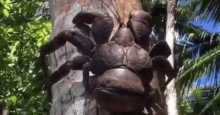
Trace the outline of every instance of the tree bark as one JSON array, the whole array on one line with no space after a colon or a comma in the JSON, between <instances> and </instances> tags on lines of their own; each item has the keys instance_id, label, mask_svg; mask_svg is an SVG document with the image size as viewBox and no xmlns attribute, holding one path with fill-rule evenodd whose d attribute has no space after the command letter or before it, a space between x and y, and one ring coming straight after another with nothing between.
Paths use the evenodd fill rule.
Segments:
<instances>
[{"instance_id":1,"label":"tree bark","mask_svg":"<svg viewBox=\"0 0 220 115\"><path fill-rule=\"evenodd\" d=\"M128 20L128 16L131 10L137 9L141 9L140 2L137 0L50 0L50 11L52 19L53 27L53 31L51 37L52 38L62 31L65 30L76 28L72 22L74 16L81 11L86 10L98 9L99 10L105 10L113 17L114 21L115 31L118 27L118 22L116 17L124 21ZM52 95L52 105L50 113L52 115L85 115L83 114L92 115L110 115L106 111L97 109L97 105L94 97L87 92L85 92L85 88L83 87L82 80L82 70L73 70L66 76L62 76L62 79L53 85L51 89ZM66 62L77 56L82 55L77 51L76 47L67 42L65 45L49 55L50 63L50 73L52 73L58 69L62 65ZM84 33L91 37L91 32L88 33L84 32Z\"/></svg>"},{"instance_id":2,"label":"tree bark","mask_svg":"<svg viewBox=\"0 0 220 115\"><path fill-rule=\"evenodd\" d=\"M174 67L174 43L175 39L178 35L178 33L175 28L176 22L175 17L176 19L176 6L177 0L167 0L167 15L166 32L166 40L171 49L172 54L168 57L168 59L172 66ZM167 104L168 112L169 115L176 115L178 114L177 107L177 98L175 88L175 79L173 79L168 85L166 91L166 96L167 94L166 100Z\"/></svg>"},{"instance_id":3,"label":"tree bark","mask_svg":"<svg viewBox=\"0 0 220 115\"><path fill-rule=\"evenodd\" d=\"M9 109L7 108L2 108L1 113L2 111L1 115L8 115L9 113Z\"/></svg>"}]
</instances>

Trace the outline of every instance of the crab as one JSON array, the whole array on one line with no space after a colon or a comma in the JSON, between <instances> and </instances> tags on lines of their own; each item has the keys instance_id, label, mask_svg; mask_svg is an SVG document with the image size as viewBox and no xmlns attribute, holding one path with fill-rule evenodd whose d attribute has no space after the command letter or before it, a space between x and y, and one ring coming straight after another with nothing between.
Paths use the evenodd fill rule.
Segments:
<instances>
[{"instance_id":1,"label":"crab","mask_svg":"<svg viewBox=\"0 0 220 115\"><path fill-rule=\"evenodd\" d=\"M68 41L75 46L81 51L82 55L76 57L62 65L58 70L51 75L51 80L54 82L58 81L63 75L57 73L67 74L71 69L76 70L83 70L83 84L87 92L95 93L95 97L100 107L105 109L114 113L119 113L137 111L142 111L144 107L149 108L148 101L153 95L154 89L150 84L153 78L153 71L155 70L164 71L169 76L172 71L172 67L167 59L167 57L172 53L166 41L160 41L154 45L152 49L144 49L143 46L149 44L143 44L147 42L152 29L153 21L151 15L147 12L140 10L131 12L128 23L121 23L118 29L111 39L109 39L113 29L114 25L112 17L106 12L102 11L83 11L79 13L74 17L72 22L79 27L87 24L91 24L91 31L96 44L93 43L88 36L84 35L81 31L76 29L72 30L65 30L56 36L41 48L41 61L45 61L45 56L53 52L63 45ZM97 76L96 80L91 81L89 72L91 72Z\"/></svg>"}]
</instances>

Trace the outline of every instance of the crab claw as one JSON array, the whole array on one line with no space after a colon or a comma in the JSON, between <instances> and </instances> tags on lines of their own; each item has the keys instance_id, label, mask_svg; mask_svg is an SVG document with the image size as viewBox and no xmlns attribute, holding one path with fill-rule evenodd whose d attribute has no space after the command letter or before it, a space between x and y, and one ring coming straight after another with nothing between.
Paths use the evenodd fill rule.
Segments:
<instances>
[{"instance_id":1,"label":"crab claw","mask_svg":"<svg viewBox=\"0 0 220 115\"><path fill-rule=\"evenodd\" d=\"M96 43L100 45L100 44L104 44L104 43L108 42L110 36L114 26L113 20L110 15L106 12L94 11L83 11L79 13L74 17L74 18L72 22L75 24L81 24L85 23L88 24L92 24L91 30Z\"/></svg>"},{"instance_id":2,"label":"crab claw","mask_svg":"<svg viewBox=\"0 0 220 115\"><path fill-rule=\"evenodd\" d=\"M137 43L140 43L141 41L147 39L150 34L152 30L153 22L153 20L151 16L148 12L142 11L137 10L137 11L130 12L132 13L130 14L128 24L127 24L135 38Z\"/></svg>"}]
</instances>

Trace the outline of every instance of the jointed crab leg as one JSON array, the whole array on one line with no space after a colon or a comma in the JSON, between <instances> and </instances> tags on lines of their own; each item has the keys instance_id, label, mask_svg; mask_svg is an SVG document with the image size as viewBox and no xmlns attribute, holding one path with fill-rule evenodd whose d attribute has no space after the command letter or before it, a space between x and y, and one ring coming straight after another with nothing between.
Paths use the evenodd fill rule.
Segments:
<instances>
[{"instance_id":1,"label":"jointed crab leg","mask_svg":"<svg viewBox=\"0 0 220 115\"><path fill-rule=\"evenodd\" d=\"M171 53L171 51L167 43L168 42L161 40L163 41L159 41L157 44L156 43L153 47L150 52L150 57L153 58L153 64L155 69L165 72L165 73L168 77L168 79L164 85L163 83L163 88L165 88L170 81L175 77L177 73L173 68L167 59L168 57Z\"/></svg>"},{"instance_id":2,"label":"jointed crab leg","mask_svg":"<svg viewBox=\"0 0 220 115\"><path fill-rule=\"evenodd\" d=\"M152 30L153 20L150 14L146 12L142 11L134 11L132 12L131 12L128 23L128 27L132 30L131 31L135 38L136 43L141 44L141 41L145 41L147 39L148 42L148 38Z\"/></svg>"},{"instance_id":3,"label":"jointed crab leg","mask_svg":"<svg viewBox=\"0 0 220 115\"><path fill-rule=\"evenodd\" d=\"M81 12L76 15L73 20L73 23L77 25L80 25L85 23L90 24L92 24L92 30L93 36L95 40L97 43L98 44L109 41L108 40L110 35L113 28L113 21L111 17L106 13L100 12L96 11L98 12ZM87 55L89 55L91 50L95 47L94 46L93 43L89 40L90 39L78 30L65 30L59 34L53 38L53 39L42 47L40 53L41 51L41 57L43 58L44 56L49 54L53 52L66 43L66 41L68 41L81 50Z\"/></svg>"},{"instance_id":4,"label":"jointed crab leg","mask_svg":"<svg viewBox=\"0 0 220 115\"><path fill-rule=\"evenodd\" d=\"M92 55L92 50L94 49L94 45L87 36L86 36L78 30L64 30L64 31L60 33L56 36L49 42L42 47L40 51L40 59L43 69L44 72L47 76L47 72L45 66L45 56L55 51L62 46L68 41L78 48L82 51L82 54L90 56ZM114 25L113 24L113 19L105 12L98 12L100 11L92 12L88 12L84 11L86 12L81 12L76 15L73 20L73 23L77 25L78 27L83 25L84 23L91 24L92 24L92 28L91 30L94 38L97 44L102 44L107 42L112 31Z\"/></svg>"},{"instance_id":5,"label":"jointed crab leg","mask_svg":"<svg viewBox=\"0 0 220 115\"><path fill-rule=\"evenodd\" d=\"M67 42L65 41L68 41L81 50L84 54L89 55L91 51L94 47L94 45L89 38L82 33L78 30L66 30L62 32L61 33L54 37L54 39L49 42L42 47L40 53L41 51L41 57L49 54L53 52L62 46Z\"/></svg>"},{"instance_id":6,"label":"jointed crab leg","mask_svg":"<svg viewBox=\"0 0 220 115\"><path fill-rule=\"evenodd\" d=\"M96 43L100 45L100 44L104 44L104 43L108 42L110 36L114 26L113 20L111 16L106 12L102 11L103 12L97 11L83 11L79 13L78 13L75 17L72 22L77 24L81 24L85 23L88 24L92 24L92 26L91 30Z\"/></svg>"},{"instance_id":7,"label":"jointed crab leg","mask_svg":"<svg viewBox=\"0 0 220 115\"><path fill-rule=\"evenodd\" d=\"M61 78L66 76L70 71L71 70L81 70L83 69L83 65L86 63L91 61L89 57L85 56L78 56L72 59L73 60L68 61L64 64L58 68L58 70L53 73L50 78L51 85L52 84L53 84L60 80Z\"/></svg>"},{"instance_id":8,"label":"jointed crab leg","mask_svg":"<svg viewBox=\"0 0 220 115\"><path fill-rule=\"evenodd\" d=\"M168 45L166 41L162 40L160 41L154 45L150 51L150 54L149 54L151 58L153 58L160 55L166 57L164 58L169 58L167 57L171 55L171 51L169 46Z\"/></svg>"},{"instance_id":9,"label":"jointed crab leg","mask_svg":"<svg viewBox=\"0 0 220 115\"><path fill-rule=\"evenodd\" d=\"M161 56L155 56L157 57L153 58L152 62L153 62L154 69L159 70L161 72L163 72L167 75L168 79L164 84L163 82L163 88L165 88L168 83L175 77L176 73L170 63L166 58L167 57Z\"/></svg>"},{"instance_id":10,"label":"jointed crab leg","mask_svg":"<svg viewBox=\"0 0 220 115\"><path fill-rule=\"evenodd\" d=\"M78 48L82 51L82 54L90 56L92 53L93 48L94 50L94 45L87 36L83 35L80 31L76 30L66 30L55 36L51 41L47 43L41 48L40 53L40 61L44 71L45 75L49 75L47 74L47 70L45 64L45 59L46 55L47 55L55 51L62 46L68 41Z\"/></svg>"},{"instance_id":11,"label":"jointed crab leg","mask_svg":"<svg viewBox=\"0 0 220 115\"><path fill-rule=\"evenodd\" d=\"M46 79L47 86L46 86L48 93L49 98L51 95L51 88L53 84L57 82L62 78L66 76L70 71L71 69L78 70L82 70L83 65L87 62L90 62L91 61L89 57L85 56L78 56L72 59L73 60L68 61L64 64L57 69L59 70L57 70L53 73L49 79L47 78L46 77L47 81Z\"/></svg>"},{"instance_id":12,"label":"jointed crab leg","mask_svg":"<svg viewBox=\"0 0 220 115\"><path fill-rule=\"evenodd\" d=\"M89 91L90 91L89 86L89 71L90 71L92 66L91 62L86 62L83 66L83 84L86 90Z\"/></svg>"}]
</instances>

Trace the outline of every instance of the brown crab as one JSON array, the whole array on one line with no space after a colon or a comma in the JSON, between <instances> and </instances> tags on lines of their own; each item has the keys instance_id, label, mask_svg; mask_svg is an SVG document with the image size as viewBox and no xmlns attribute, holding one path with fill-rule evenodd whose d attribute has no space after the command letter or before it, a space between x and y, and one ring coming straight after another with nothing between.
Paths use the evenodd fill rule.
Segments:
<instances>
[{"instance_id":1,"label":"brown crab","mask_svg":"<svg viewBox=\"0 0 220 115\"><path fill-rule=\"evenodd\" d=\"M147 104L154 91L150 84L153 77L153 70L162 70L169 74L173 70L166 58L171 54L170 48L165 41L160 41L151 49L143 49L142 47L145 45L143 41L148 41L148 36L150 35L153 21L149 13L142 11L133 11L130 16L127 24L121 23L117 31L109 42L109 38L113 29L113 20L107 12L93 11L84 11L77 14L73 19L73 23L80 27L85 24L92 24L91 29L93 37L96 43L96 45L85 35L78 30L66 30L55 36L53 40L52 40L41 48L41 60L44 60L45 56L53 52L63 45L68 41L82 51L82 56L78 56L62 65L59 70L64 73L68 73L70 69L83 70L83 84L87 91L95 93L96 99L101 108L103 108L114 113L119 113L137 111L142 111L145 106L151 106ZM51 75L51 80L55 82L61 77L55 72ZM98 77L91 84L89 73L90 71Z\"/></svg>"}]
</instances>

